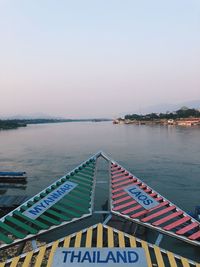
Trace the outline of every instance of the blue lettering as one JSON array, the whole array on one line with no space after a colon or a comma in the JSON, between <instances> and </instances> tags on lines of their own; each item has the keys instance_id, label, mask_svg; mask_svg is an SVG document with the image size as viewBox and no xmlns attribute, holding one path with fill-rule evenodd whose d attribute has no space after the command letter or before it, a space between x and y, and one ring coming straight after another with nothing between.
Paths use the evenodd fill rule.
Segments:
<instances>
[{"instance_id":1,"label":"blue lettering","mask_svg":"<svg viewBox=\"0 0 200 267\"><path fill-rule=\"evenodd\" d=\"M142 193L138 191L136 192L131 193L133 194L138 197L138 196Z\"/></svg>"},{"instance_id":2,"label":"blue lettering","mask_svg":"<svg viewBox=\"0 0 200 267\"><path fill-rule=\"evenodd\" d=\"M43 203L45 203L48 207L49 203L54 202L47 199L43 201L45 202Z\"/></svg>"},{"instance_id":3,"label":"blue lettering","mask_svg":"<svg viewBox=\"0 0 200 267\"><path fill-rule=\"evenodd\" d=\"M49 196L52 197L55 199L59 198L60 195L59 194L55 192L56 193L53 193Z\"/></svg>"},{"instance_id":4,"label":"blue lettering","mask_svg":"<svg viewBox=\"0 0 200 267\"><path fill-rule=\"evenodd\" d=\"M135 189L137 188L131 188L130 187L129 192L133 194Z\"/></svg>"},{"instance_id":5,"label":"blue lettering","mask_svg":"<svg viewBox=\"0 0 200 267\"><path fill-rule=\"evenodd\" d=\"M147 196L143 195L141 195L137 198L140 200L146 200L147 198Z\"/></svg>"},{"instance_id":6,"label":"blue lettering","mask_svg":"<svg viewBox=\"0 0 200 267\"><path fill-rule=\"evenodd\" d=\"M72 251L63 251L61 252L66 255L64 255L63 263L66 263L68 254L72 253L70 252Z\"/></svg>"},{"instance_id":7,"label":"blue lettering","mask_svg":"<svg viewBox=\"0 0 200 267\"><path fill-rule=\"evenodd\" d=\"M123 252L117 251L116 254L117 259L117 263L121 262L120 259L121 259L123 263L127 263L126 253L124 250Z\"/></svg>"},{"instance_id":8,"label":"blue lettering","mask_svg":"<svg viewBox=\"0 0 200 267\"><path fill-rule=\"evenodd\" d=\"M72 186L74 185L65 184L67 185L62 186L67 190L68 190L74 187Z\"/></svg>"},{"instance_id":9,"label":"blue lettering","mask_svg":"<svg viewBox=\"0 0 200 267\"><path fill-rule=\"evenodd\" d=\"M151 206L153 203L153 206L156 206L156 202L155 204L154 201L151 197L152 196L150 196L135 186L133 186L133 187L125 189L129 194L130 195L136 200L142 204L140 205L142 205L146 208L148 207L146 206Z\"/></svg>"},{"instance_id":10,"label":"blue lettering","mask_svg":"<svg viewBox=\"0 0 200 267\"><path fill-rule=\"evenodd\" d=\"M56 192L61 196L63 195L63 191L60 190L62 189L58 189Z\"/></svg>"},{"instance_id":11,"label":"blue lettering","mask_svg":"<svg viewBox=\"0 0 200 267\"><path fill-rule=\"evenodd\" d=\"M93 254L93 263L96 262L96 251L94 251Z\"/></svg>"},{"instance_id":12,"label":"blue lettering","mask_svg":"<svg viewBox=\"0 0 200 267\"><path fill-rule=\"evenodd\" d=\"M24 212L24 214L31 218L36 218L41 214L48 208L58 201L60 199L66 194L72 190L77 185L72 183L73 184L64 184L61 186L60 186L46 197L39 201L31 207Z\"/></svg>"},{"instance_id":13,"label":"blue lettering","mask_svg":"<svg viewBox=\"0 0 200 267\"><path fill-rule=\"evenodd\" d=\"M30 213L34 215L38 215L36 214L40 213L41 209L42 208L40 208L36 206L37 207L32 208L34 209L27 211Z\"/></svg>"},{"instance_id":14,"label":"blue lettering","mask_svg":"<svg viewBox=\"0 0 200 267\"><path fill-rule=\"evenodd\" d=\"M146 204L144 205L151 205L149 204L153 203L153 201L149 199L148 199L142 203Z\"/></svg>"},{"instance_id":15,"label":"blue lettering","mask_svg":"<svg viewBox=\"0 0 200 267\"><path fill-rule=\"evenodd\" d=\"M77 252L79 253L77 254L76 255L74 251L72 251L70 262L73 263L75 258L77 258L77 262L79 263L81 258L81 251Z\"/></svg>"},{"instance_id":16,"label":"blue lettering","mask_svg":"<svg viewBox=\"0 0 200 267\"><path fill-rule=\"evenodd\" d=\"M41 203L36 206L43 208L47 208L46 207L41 201Z\"/></svg>"},{"instance_id":17,"label":"blue lettering","mask_svg":"<svg viewBox=\"0 0 200 267\"><path fill-rule=\"evenodd\" d=\"M63 192L61 193L65 193L67 190L63 187L62 187L59 189Z\"/></svg>"},{"instance_id":18,"label":"blue lettering","mask_svg":"<svg viewBox=\"0 0 200 267\"><path fill-rule=\"evenodd\" d=\"M87 250L82 258L81 263L85 261L88 261L90 264L92 261L92 260L89 252Z\"/></svg>"},{"instance_id":19,"label":"blue lettering","mask_svg":"<svg viewBox=\"0 0 200 267\"><path fill-rule=\"evenodd\" d=\"M138 262L139 258L138 254L136 252L132 251L128 251L128 259L129 263L134 263Z\"/></svg>"},{"instance_id":20,"label":"blue lettering","mask_svg":"<svg viewBox=\"0 0 200 267\"><path fill-rule=\"evenodd\" d=\"M49 202L54 202L55 200L56 199L52 196L48 197L47 200L51 201Z\"/></svg>"},{"instance_id":21,"label":"blue lettering","mask_svg":"<svg viewBox=\"0 0 200 267\"><path fill-rule=\"evenodd\" d=\"M97 261L95 262L100 263L107 263L107 261L106 260L102 260L100 256L102 255L100 253L102 252L98 251L97 252Z\"/></svg>"},{"instance_id":22,"label":"blue lettering","mask_svg":"<svg viewBox=\"0 0 200 267\"><path fill-rule=\"evenodd\" d=\"M109 251L106 259L106 262L113 261L111 262L116 263L116 260L114 256L112 251Z\"/></svg>"}]
</instances>

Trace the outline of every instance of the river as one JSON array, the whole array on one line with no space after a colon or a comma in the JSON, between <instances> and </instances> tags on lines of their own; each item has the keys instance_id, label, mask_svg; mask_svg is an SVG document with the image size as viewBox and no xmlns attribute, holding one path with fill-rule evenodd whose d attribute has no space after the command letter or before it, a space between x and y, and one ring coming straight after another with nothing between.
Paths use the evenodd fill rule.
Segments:
<instances>
[{"instance_id":1,"label":"river","mask_svg":"<svg viewBox=\"0 0 200 267\"><path fill-rule=\"evenodd\" d=\"M75 123L66 123L50 124L30 125L25 128L20 128L16 130L0 131L0 170L26 171L28 176L28 183L25 192L29 195L33 195L53 181L61 176L98 151L102 150L155 189L185 210L189 210L193 209L195 205L200 205L200 196L199 192L200 184L200 128L183 128L159 126L114 125L110 122L93 123L88 122L82 123L77 122ZM25 194L21 190L17 191L8 189L7 194L20 193Z\"/></svg>"},{"instance_id":2,"label":"river","mask_svg":"<svg viewBox=\"0 0 200 267\"><path fill-rule=\"evenodd\" d=\"M162 126L114 125L110 122L77 122L73 123L64 123L29 125L25 128L21 128L14 130L0 131L0 171L8 170L19 171L27 171L28 181L26 188L20 189L14 189L2 190L1 193L8 194L25 194L31 196L35 194L97 152L97 151L102 150L107 154L150 186L184 210L189 211L193 210L196 205L200 205L200 128L187 128L168 126Z\"/></svg>"}]
</instances>

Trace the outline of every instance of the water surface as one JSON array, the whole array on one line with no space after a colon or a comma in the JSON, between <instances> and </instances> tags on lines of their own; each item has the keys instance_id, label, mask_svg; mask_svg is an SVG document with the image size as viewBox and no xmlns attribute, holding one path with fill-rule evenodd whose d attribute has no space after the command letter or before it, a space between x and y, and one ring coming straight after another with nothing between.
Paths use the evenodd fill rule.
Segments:
<instances>
[{"instance_id":1,"label":"water surface","mask_svg":"<svg viewBox=\"0 0 200 267\"><path fill-rule=\"evenodd\" d=\"M26 189L15 189L1 190L1 194L26 194L30 196L34 195L85 160L97 151L102 150L157 191L183 209L187 211L193 210L196 205L200 205L200 128L183 128L159 126L114 125L110 122L93 123L87 122L83 123L78 122L74 123L65 123L33 125L15 130L0 131L0 171L8 170L19 171L27 171L28 181ZM198 257L198 251L189 251L186 244L183 248L179 243L177 252L190 258L194 258ZM167 240L166 244L162 243L166 248L171 249ZM105 191L102 184L100 187ZM101 175L103 180L103 169ZM98 194L99 199L102 194Z\"/></svg>"},{"instance_id":2,"label":"water surface","mask_svg":"<svg viewBox=\"0 0 200 267\"><path fill-rule=\"evenodd\" d=\"M194 206L200 204L200 128L183 128L156 126L118 125L113 125L109 122L95 123L87 123L66 123L52 124L30 125L28 127L15 130L4 131L0 131L0 170L26 171L28 176L28 184L25 193L29 195L33 195L77 165L99 150L102 150L155 189L185 210L193 209ZM25 194L21 190L17 191L8 189L7 194L20 193Z\"/></svg>"}]
</instances>

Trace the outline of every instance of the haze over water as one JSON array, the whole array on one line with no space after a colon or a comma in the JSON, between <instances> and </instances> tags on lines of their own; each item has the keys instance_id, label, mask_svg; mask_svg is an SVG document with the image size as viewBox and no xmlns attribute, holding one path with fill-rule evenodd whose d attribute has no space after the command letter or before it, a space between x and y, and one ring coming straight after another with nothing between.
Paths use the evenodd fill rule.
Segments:
<instances>
[{"instance_id":1,"label":"haze over water","mask_svg":"<svg viewBox=\"0 0 200 267\"><path fill-rule=\"evenodd\" d=\"M119 163L165 197L186 211L192 211L196 205L200 205L200 196L199 192L200 184L200 163L199 128L183 128L159 126L118 125L114 125L110 122L92 123L93 122L84 123L64 123L33 125L29 125L25 128L20 128L16 130L0 131L0 170L26 171L28 178L27 188L23 189L9 189L5 192L2 188L1 194L16 195L18 194L32 196L39 192L85 160L97 151L102 150ZM186 244L177 243L175 239L166 238L162 243L162 247L171 250L172 245L176 253L184 255L186 257L199 260L199 253L197 249L192 249ZM105 193L109 190L102 184L97 195L96 204L98 205L104 201ZM104 170L100 170L99 176L104 180L108 177ZM61 231L60 234L62 237L65 233ZM55 232L55 238L59 237ZM152 242L152 238L150 234L150 242ZM157 236L153 236L154 241Z\"/></svg>"},{"instance_id":2,"label":"haze over water","mask_svg":"<svg viewBox=\"0 0 200 267\"><path fill-rule=\"evenodd\" d=\"M0 170L19 170L26 171L28 176L28 184L25 192L21 190L8 190L6 194L16 194L16 193L32 195L36 193L78 165L90 156L100 150L102 150L125 167L173 202L186 210L191 210L196 205L200 205L200 197L199 193L200 183L200 163L199 128L182 128L158 126L114 125L110 122L92 123L63 123L53 124L31 125L25 128L7 131L0 131Z\"/></svg>"},{"instance_id":3,"label":"haze over water","mask_svg":"<svg viewBox=\"0 0 200 267\"><path fill-rule=\"evenodd\" d=\"M175 104L200 99L200 33L200 2L196 0L174 0L162 1L158 0L124 1L115 0L103 1L54 1L50 0L38 1L0 1L0 33L1 39L0 48L0 89L1 97L0 116L42 114L72 118L105 117L116 117L122 114L134 112L140 113L148 107L165 103Z\"/></svg>"}]
</instances>

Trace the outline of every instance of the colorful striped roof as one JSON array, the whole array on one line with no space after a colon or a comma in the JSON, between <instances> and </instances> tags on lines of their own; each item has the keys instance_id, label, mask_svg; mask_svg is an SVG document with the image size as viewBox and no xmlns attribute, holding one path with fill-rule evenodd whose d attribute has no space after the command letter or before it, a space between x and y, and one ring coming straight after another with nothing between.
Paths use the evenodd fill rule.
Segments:
<instances>
[{"instance_id":1,"label":"colorful striped roof","mask_svg":"<svg viewBox=\"0 0 200 267\"><path fill-rule=\"evenodd\" d=\"M9 267L24 266L33 266L37 267L44 266L50 267L52 265L54 254L57 248L61 247L66 248L73 247L78 248L82 247L89 248L95 247L96 248L116 248L114 247L127 248L129 247L134 248L143 248L145 251L146 260L149 267L157 266L162 267L200 267L200 264L189 260L183 257L177 255L173 253L162 249L157 246L151 244L110 227L102 224L98 224L70 235L63 238L22 255L12 258L5 262L0 263L0 267L11 266Z\"/></svg>"},{"instance_id":2,"label":"colorful striped roof","mask_svg":"<svg viewBox=\"0 0 200 267\"><path fill-rule=\"evenodd\" d=\"M171 202L159 194L139 179L103 153L99 152L62 177L39 193L13 211L0 219L0 250L21 242L25 242L29 239L37 239L38 236L59 227L85 218L97 214L111 214L107 217L115 218L115 215L172 236L195 245L200 245L200 223L192 218L186 213ZM155 246L129 236L106 226L99 225L87 229L61 240L57 241L42 248L14 258L10 266L18 266L17 263L24 260L23 266L28 266L34 258L39 267L48 257L48 266L50 266L53 253L57 246L73 246L77 247L81 246L90 247L113 247L136 244L145 248L149 266L153 266L152 264L157 261L158 266L196 266L200 267L198 264L190 263L185 259L160 249ZM109 165L110 177L109 179L111 187L110 194L110 207L108 211L94 209L95 193L96 178L97 160L100 156L108 161ZM130 186L134 188L143 195L142 199L146 196L154 202L152 207L148 209L142 205L140 200L131 195L128 190ZM46 250L50 250L50 254L46 254ZM69 240L75 240L71 244ZM109 240L105 239L105 234Z\"/></svg>"},{"instance_id":3,"label":"colorful striped roof","mask_svg":"<svg viewBox=\"0 0 200 267\"><path fill-rule=\"evenodd\" d=\"M28 239L63 225L86 217L92 215L92 202L94 179L96 160L96 156L93 156L73 170L62 177L16 209L0 219L0 248ZM65 189L67 188L67 184L72 184L76 187L67 194L65 194ZM27 215L30 209L34 217ZM45 202L47 208L42 211ZM38 212L39 210L39 216L34 214Z\"/></svg>"},{"instance_id":4,"label":"colorful striped roof","mask_svg":"<svg viewBox=\"0 0 200 267\"><path fill-rule=\"evenodd\" d=\"M185 212L179 208L174 204L162 196L142 181L128 171L117 163L111 160L110 168L111 184L111 207L112 213L148 227L149 227L177 238L182 239L182 240L196 245L200 245L200 223L194 219ZM142 191L154 200L159 203L157 206L152 208L148 210L144 207L134 198L126 191L127 187L136 186L139 190L137 191Z\"/></svg>"}]
</instances>

